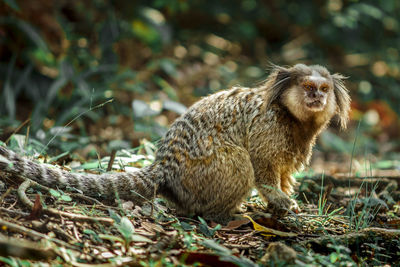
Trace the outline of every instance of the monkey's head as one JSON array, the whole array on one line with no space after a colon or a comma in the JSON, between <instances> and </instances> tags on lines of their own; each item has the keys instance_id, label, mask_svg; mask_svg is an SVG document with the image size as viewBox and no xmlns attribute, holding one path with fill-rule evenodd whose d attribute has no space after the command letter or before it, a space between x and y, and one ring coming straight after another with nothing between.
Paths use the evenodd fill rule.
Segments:
<instances>
[{"instance_id":1,"label":"monkey's head","mask_svg":"<svg viewBox=\"0 0 400 267\"><path fill-rule=\"evenodd\" d=\"M317 65L307 66L302 64L298 64L290 68L285 68L276 66L271 78L273 79L270 88L270 103L276 101L287 108L291 114L301 121L306 121L311 119L319 123L324 123L330 120L336 114L339 118L341 127L346 128L348 120L350 105L350 97L347 90L344 85L343 80L346 78L339 74L335 74L331 75L324 67Z\"/></svg>"}]
</instances>

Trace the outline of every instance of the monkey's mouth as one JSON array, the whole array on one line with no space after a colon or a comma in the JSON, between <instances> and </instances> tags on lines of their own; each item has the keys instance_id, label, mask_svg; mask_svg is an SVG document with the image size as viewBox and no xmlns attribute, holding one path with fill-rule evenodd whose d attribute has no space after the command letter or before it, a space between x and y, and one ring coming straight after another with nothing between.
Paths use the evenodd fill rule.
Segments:
<instances>
[{"instance_id":1,"label":"monkey's mouth","mask_svg":"<svg viewBox=\"0 0 400 267\"><path fill-rule=\"evenodd\" d=\"M311 101L307 103L306 102L306 106L310 109L314 110L318 110L322 109L324 105L322 101L318 100L313 100L315 101Z\"/></svg>"}]
</instances>

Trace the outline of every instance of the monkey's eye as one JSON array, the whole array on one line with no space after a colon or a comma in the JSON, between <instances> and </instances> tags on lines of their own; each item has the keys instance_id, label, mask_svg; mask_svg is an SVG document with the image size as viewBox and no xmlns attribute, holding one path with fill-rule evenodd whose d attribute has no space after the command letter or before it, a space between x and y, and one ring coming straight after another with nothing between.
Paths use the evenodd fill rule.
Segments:
<instances>
[{"instance_id":1,"label":"monkey's eye","mask_svg":"<svg viewBox=\"0 0 400 267\"><path fill-rule=\"evenodd\" d=\"M314 89L314 86L310 84L304 84L303 87L305 90L310 91Z\"/></svg>"},{"instance_id":2,"label":"monkey's eye","mask_svg":"<svg viewBox=\"0 0 400 267\"><path fill-rule=\"evenodd\" d=\"M319 89L323 92L327 92L329 89L329 87L327 86L323 86Z\"/></svg>"}]
</instances>

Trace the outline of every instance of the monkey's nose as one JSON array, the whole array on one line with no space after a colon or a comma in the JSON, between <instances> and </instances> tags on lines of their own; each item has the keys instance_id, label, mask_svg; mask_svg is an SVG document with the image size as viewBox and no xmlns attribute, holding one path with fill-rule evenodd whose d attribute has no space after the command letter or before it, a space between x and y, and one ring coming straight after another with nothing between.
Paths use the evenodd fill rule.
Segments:
<instances>
[{"instance_id":1,"label":"monkey's nose","mask_svg":"<svg viewBox=\"0 0 400 267\"><path fill-rule=\"evenodd\" d=\"M309 95L310 98L314 99L318 98L318 92L314 90L315 91L310 92Z\"/></svg>"},{"instance_id":2,"label":"monkey's nose","mask_svg":"<svg viewBox=\"0 0 400 267\"><path fill-rule=\"evenodd\" d=\"M321 99L323 96L324 95L320 92L316 90L313 91L312 90L309 94L309 97L313 99Z\"/></svg>"}]
</instances>

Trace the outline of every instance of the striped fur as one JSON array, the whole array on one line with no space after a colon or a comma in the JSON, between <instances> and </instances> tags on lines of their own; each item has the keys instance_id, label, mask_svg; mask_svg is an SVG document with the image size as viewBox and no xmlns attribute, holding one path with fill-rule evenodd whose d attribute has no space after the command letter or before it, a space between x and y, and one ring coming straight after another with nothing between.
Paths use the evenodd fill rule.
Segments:
<instances>
[{"instance_id":1,"label":"striped fur","mask_svg":"<svg viewBox=\"0 0 400 267\"><path fill-rule=\"evenodd\" d=\"M213 220L223 222L229 219L253 187L257 188L261 196L268 204L269 210L278 215L284 215L293 203L289 197L292 192L295 181L290 174L301 169L310 160L312 148L318 135L327 125L334 115L338 115L343 129L348 121L350 98L340 75L331 75L324 67L299 64L289 68L275 66L271 74L261 86L254 88L235 87L206 97L196 103L184 114L173 123L170 129L162 140L153 164L136 172L116 173L107 173L99 175L71 173L28 160L0 146L0 169L10 173L23 175L49 186L69 186L78 188L88 195L105 199L113 199L116 190L123 199L132 200L139 203L146 199L151 199L155 191L167 199L183 214L197 214ZM307 89L304 84L314 85L315 94Z\"/></svg>"}]
</instances>

